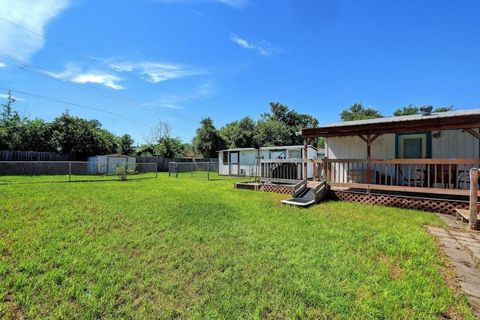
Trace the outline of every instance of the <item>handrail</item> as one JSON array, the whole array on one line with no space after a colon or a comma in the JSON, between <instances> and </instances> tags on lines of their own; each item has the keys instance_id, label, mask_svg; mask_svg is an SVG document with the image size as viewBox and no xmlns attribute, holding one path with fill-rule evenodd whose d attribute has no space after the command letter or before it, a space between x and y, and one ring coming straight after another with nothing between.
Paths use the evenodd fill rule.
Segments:
<instances>
[{"instance_id":1,"label":"handrail","mask_svg":"<svg viewBox=\"0 0 480 320\"><path fill-rule=\"evenodd\" d=\"M316 203L320 202L325 195L325 194L327 191L327 182L325 179L321 181L320 182L314 190L315 200Z\"/></svg>"},{"instance_id":2,"label":"handrail","mask_svg":"<svg viewBox=\"0 0 480 320\"><path fill-rule=\"evenodd\" d=\"M308 183L306 178L295 185L292 192L293 197L295 197L299 195L307 186Z\"/></svg>"}]
</instances>

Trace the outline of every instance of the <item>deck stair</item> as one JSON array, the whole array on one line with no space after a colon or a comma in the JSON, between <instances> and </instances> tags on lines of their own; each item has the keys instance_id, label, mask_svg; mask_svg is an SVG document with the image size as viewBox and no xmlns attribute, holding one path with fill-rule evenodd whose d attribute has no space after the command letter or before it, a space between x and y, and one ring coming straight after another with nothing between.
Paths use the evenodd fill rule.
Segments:
<instances>
[{"instance_id":1,"label":"deck stair","mask_svg":"<svg viewBox=\"0 0 480 320\"><path fill-rule=\"evenodd\" d=\"M326 195L327 188L327 184L325 180L315 184L309 184L307 180L303 180L296 185L293 193L293 197L289 199L281 201L285 204L301 207L307 207L322 201Z\"/></svg>"},{"instance_id":2,"label":"deck stair","mask_svg":"<svg viewBox=\"0 0 480 320\"><path fill-rule=\"evenodd\" d=\"M456 213L456 216L457 220L462 220L462 222L468 223L470 218L470 211L466 209L457 209L459 208L455 209ZM480 216L477 212L477 228L480 227Z\"/></svg>"}]
</instances>

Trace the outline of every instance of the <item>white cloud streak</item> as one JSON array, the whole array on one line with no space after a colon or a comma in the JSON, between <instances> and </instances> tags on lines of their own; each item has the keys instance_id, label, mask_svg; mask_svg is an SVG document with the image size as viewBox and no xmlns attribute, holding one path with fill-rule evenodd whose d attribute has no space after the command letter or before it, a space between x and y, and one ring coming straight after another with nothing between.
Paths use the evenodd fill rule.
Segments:
<instances>
[{"instance_id":1,"label":"white cloud streak","mask_svg":"<svg viewBox=\"0 0 480 320\"><path fill-rule=\"evenodd\" d=\"M109 64L111 69L117 72L137 72L144 80L152 83L156 83L173 79L186 77L199 75L207 73L204 69L187 66L182 65L147 61L143 62L135 62L126 61L122 62L114 62Z\"/></svg>"},{"instance_id":2,"label":"white cloud streak","mask_svg":"<svg viewBox=\"0 0 480 320\"><path fill-rule=\"evenodd\" d=\"M267 57L271 56L272 54L280 51L279 49L273 46L265 41L262 41L254 43L242 38L235 34L231 34L230 36L230 40L241 47L245 49L251 50L256 52L261 55Z\"/></svg>"},{"instance_id":3,"label":"white cloud streak","mask_svg":"<svg viewBox=\"0 0 480 320\"><path fill-rule=\"evenodd\" d=\"M32 55L43 47L45 42L44 36L46 27L48 23L68 7L70 0L45 0L41 1L21 0L0 0L0 9L1 15L10 21L0 20L0 53L12 57L19 59L28 60ZM25 29L31 30L34 32L29 32ZM25 27L20 29L19 25Z\"/></svg>"},{"instance_id":4,"label":"white cloud streak","mask_svg":"<svg viewBox=\"0 0 480 320\"><path fill-rule=\"evenodd\" d=\"M61 72L48 72L47 74L54 78L73 82L79 84L86 84L88 83L99 84L115 90L121 90L125 88L117 83L122 80L122 79L114 74L108 72L102 71L93 70L89 71L85 71L78 67L73 65L68 65L65 71Z\"/></svg>"}]
</instances>

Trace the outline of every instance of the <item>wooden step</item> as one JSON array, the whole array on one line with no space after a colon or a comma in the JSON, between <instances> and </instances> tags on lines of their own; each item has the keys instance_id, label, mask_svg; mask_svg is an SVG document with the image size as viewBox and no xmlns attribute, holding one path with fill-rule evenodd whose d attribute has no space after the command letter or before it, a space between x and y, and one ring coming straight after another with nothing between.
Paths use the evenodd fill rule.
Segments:
<instances>
[{"instance_id":1,"label":"wooden step","mask_svg":"<svg viewBox=\"0 0 480 320\"><path fill-rule=\"evenodd\" d=\"M462 219L463 222L468 222L470 218L470 211L466 209L460 209L456 208L457 216L458 219ZM477 212L477 221L480 221L480 214L479 216Z\"/></svg>"}]
</instances>

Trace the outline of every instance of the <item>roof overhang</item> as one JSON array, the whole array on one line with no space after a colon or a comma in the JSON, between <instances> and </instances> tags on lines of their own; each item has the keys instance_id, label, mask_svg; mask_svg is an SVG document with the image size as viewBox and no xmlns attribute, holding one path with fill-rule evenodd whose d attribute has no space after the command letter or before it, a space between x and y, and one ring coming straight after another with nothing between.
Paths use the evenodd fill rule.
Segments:
<instances>
[{"instance_id":1,"label":"roof overhang","mask_svg":"<svg viewBox=\"0 0 480 320\"><path fill-rule=\"evenodd\" d=\"M427 116L420 118L415 118L410 120L398 121L391 121L368 123L356 123L350 126L347 121L341 125L329 126L306 129L302 129L302 134L305 138L326 137L348 136L367 135L375 135L392 133L445 130L464 129L469 129L480 128L480 114L463 114L459 115L454 115L446 117L431 117Z\"/></svg>"}]
</instances>

